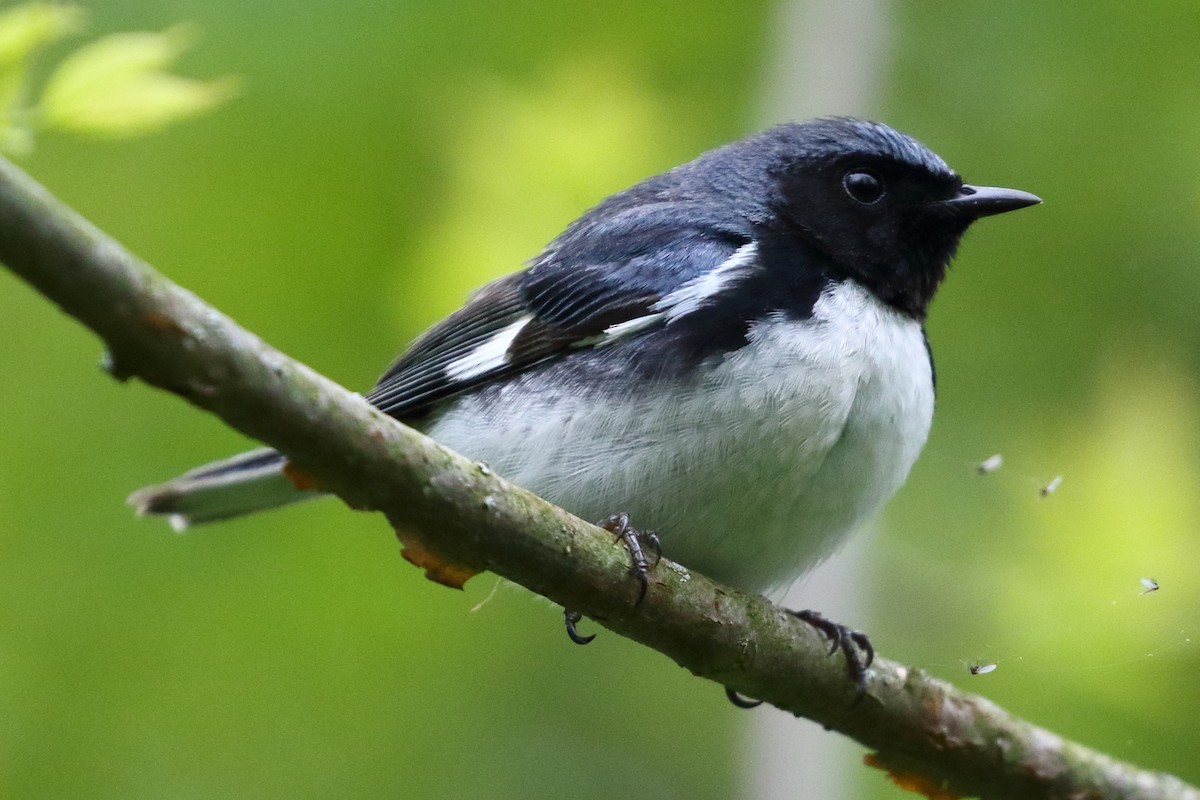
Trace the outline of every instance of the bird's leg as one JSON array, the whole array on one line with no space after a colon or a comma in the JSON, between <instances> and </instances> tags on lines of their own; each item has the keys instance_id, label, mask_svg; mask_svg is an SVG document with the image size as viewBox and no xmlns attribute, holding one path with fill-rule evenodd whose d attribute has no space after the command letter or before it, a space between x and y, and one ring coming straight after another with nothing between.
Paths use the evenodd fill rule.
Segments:
<instances>
[{"instance_id":1,"label":"bird's leg","mask_svg":"<svg viewBox=\"0 0 1200 800\"><path fill-rule=\"evenodd\" d=\"M661 543L656 531L640 531L631 526L628 513L617 513L596 524L614 534L616 539L624 542L630 554L631 572L639 580L639 593L634 605L638 606L645 598L649 585L649 571L658 564L662 556ZM570 639L577 644L586 645L594 639L594 635L582 636L577 632L576 625L583 618L580 613L564 608L565 626ZM647 558L647 549L653 553L653 561Z\"/></svg>"}]
</instances>

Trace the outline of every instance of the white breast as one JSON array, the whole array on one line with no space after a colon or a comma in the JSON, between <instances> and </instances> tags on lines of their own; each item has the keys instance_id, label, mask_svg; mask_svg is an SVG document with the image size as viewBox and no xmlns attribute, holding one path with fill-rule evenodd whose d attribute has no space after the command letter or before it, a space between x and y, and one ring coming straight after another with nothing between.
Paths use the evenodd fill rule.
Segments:
<instances>
[{"instance_id":1,"label":"white breast","mask_svg":"<svg viewBox=\"0 0 1200 800\"><path fill-rule=\"evenodd\" d=\"M751 330L748 344L669 397L640 392L627 396L582 397L560 393L553 403L542 402L547 387L518 382L489 403L468 396L429 428L430 435L462 453L487 462L502 475L587 519L597 520L620 511L629 512L635 525L659 530L667 557L716 578L747 589L762 589L792 579L832 552L841 539L874 513L901 486L927 437L933 410L932 372L920 324L882 304L857 284L845 281L820 296L810 320L795 322L781 317L761 322Z\"/></svg>"}]
</instances>

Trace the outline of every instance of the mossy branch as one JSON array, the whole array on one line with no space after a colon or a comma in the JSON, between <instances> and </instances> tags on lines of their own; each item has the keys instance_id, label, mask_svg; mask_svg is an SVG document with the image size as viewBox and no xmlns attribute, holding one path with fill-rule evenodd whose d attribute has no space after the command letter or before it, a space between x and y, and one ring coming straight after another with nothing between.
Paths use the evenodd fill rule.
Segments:
<instances>
[{"instance_id":1,"label":"mossy branch","mask_svg":"<svg viewBox=\"0 0 1200 800\"><path fill-rule=\"evenodd\" d=\"M1143 771L1018 719L991 703L882 657L871 667L867 695L857 706L840 657L829 657L821 635L762 598L726 588L664 559L643 602L634 608L638 585L629 575L627 555L609 534L564 512L378 412L361 398L284 355L142 262L57 200L13 165L0 161L0 261L105 340L114 376L137 378L182 397L240 431L281 450L300 471L356 508L383 511L406 540L416 540L442 560L496 573L666 655L692 672L848 735L874 751L871 761L930 797L979 796L989 798L1200 799L1200 792L1171 776Z\"/></svg>"}]
</instances>

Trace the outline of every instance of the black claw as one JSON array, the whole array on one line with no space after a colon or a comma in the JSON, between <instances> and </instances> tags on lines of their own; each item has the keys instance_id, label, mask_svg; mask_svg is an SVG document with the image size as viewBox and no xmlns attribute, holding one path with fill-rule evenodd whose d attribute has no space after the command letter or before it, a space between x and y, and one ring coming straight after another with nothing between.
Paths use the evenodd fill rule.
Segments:
<instances>
[{"instance_id":1,"label":"black claw","mask_svg":"<svg viewBox=\"0 0 1200 800\"><path fill-rule=\"evenodd\" d=\"M654 563L648 566L655 567L661 562L662 554L661 542L657 533L653 531L646 531L644 535L654 551Z\"/></svg>"},{"instance_id":2,"label":"black claw","mask_svg":"<svg viewBox=\"0 0 1200 800\"><path fill-rule=\"evenodd\" d=\"M645 598L648 591L649 581L648 576L644 573L639 571L635 574L639 582L639 590L637 599L635 600L634 607L638 607Z\"/></svg>"},{"instance_id":3,"label":"black claw","mask_svg":"<svg viewBox=\"0 0 1200 800\"><path fill-rule=\"evenodd\" d=\"M762 705L763 700L752 700L744 697L734 690L725 686L725 691L728 701L740 709L752 709Z\"/></svg>"},{"instance_id":4,"label":"black claw","mask_svg":"<svg viewBox=\"0 0 1200 800\"><path fill-rule=\"evenodd\" d=\"M613 514L597 525L614 534L616 540L623 541L630 553L631 571L639 582L639 591L635 607L643 601L649 589L649 569L657 566L662 557L661 543L655 531L641 532L631 526L628 513ZM647 559L643 542L644 540L654 554L653 564Z\"/></svg>"},{"instance_id":5,"label":"black claw","mask_svg":"<svg viewBox=\"0 0 1200 800\"><path fill-rule=\"evenodd\" d=\"M564 609L564 615L566 631L571 641L578 645L587 645L595 638L595 634L584 636L579 634L576 628L577 623L582 619L582 613Z\"/></svg>"},{"instance_id":6,"label":"black claw","mask_svg":"<svg viewBox=\"0 0 1200 800\"><path fill-rule=\"evenodd\" d=\"M831 655L839 650L844 653L848 676L856 688L855 698L850 707L856 706L866 694L867 684L867 670L874 661L874 649L868 637L863 633L827 619L815 611L805 610L787 612L817 629L832 642Z\"/></svg>"},{"instance_id":7,"label":"black claw","mask_svg":"<svg viewBox=\"0 0 1200 800\"><path fill-rule=\"evenodd\" d=\"M849 630L850 637L858 647L862 651L866 654L863 664L864 669L870 667L873 662L875 655L874 648L866 634L856 630Z\"/></svg>"}]
</instances>

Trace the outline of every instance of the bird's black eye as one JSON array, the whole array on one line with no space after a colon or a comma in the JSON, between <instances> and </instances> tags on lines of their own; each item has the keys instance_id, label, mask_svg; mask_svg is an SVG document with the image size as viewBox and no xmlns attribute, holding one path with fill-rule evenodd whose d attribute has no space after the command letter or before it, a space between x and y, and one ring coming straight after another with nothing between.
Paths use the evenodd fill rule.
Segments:
<instances>
[{"instance_id":1,"label":"bird's black eye","mask_svg":"<svg viewBox=\"0 0 1200 800\"><path fill-rule=\"evenodd\" d=\"M847 173L843 178L843 185L847 193L855 200L865 205L874 204L882 198L885 192L884 184L876 175L870 172L859 170L855 170Z\"/></svg>"}]
</instances>

